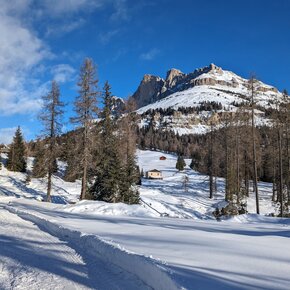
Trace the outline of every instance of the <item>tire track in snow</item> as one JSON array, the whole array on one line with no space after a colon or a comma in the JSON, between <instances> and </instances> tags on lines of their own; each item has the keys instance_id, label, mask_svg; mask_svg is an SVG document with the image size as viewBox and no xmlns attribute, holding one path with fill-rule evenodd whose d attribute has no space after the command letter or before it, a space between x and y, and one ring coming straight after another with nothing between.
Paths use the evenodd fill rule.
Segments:
<instances>
[{"instance_id":1,"label":"tire track in snow","mask_svg":"<svg viewBox=\"0 0 290 290\"><path fill-rule=\"evenodd\" d=\"M62 242L50 235L42 232L34 225L30 222L25 221L15 215L10 213L2 208L0 208L0 267L2 270L0 276L0 282L4 289L91 289L90 285L88 281L86 267L81 257L77 256L75 251Z\"/></svg>"},{"instance_id":2,"label":"tire track in snow","mask_svg":"<svg viewBox=\"0 0 290 290\"><path fill-rule=\"evenodd\" d=\"M18 216L0 207L0 289L61 289L66 289L70 290L77 289L150 289L133 275L124 271L119 268L100 260L85 259L80 255L66 243L51 235L41 230L31 222L24 220Z\"/></svg>"}]
</instances>

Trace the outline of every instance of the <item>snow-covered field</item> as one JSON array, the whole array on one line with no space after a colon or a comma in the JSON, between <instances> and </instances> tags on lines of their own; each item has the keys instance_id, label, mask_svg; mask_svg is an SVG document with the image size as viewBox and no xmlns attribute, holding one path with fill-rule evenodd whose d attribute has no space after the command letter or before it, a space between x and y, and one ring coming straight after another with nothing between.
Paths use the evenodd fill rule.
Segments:
<instances>
[{"instance_id":1,"label":"snow-covered field","mask_svg":"<svg viewBox=\"0 0 290 290\"><path fill-rule=\"evenodd\" d=\"M218 179L218 192L212 201L208 197L208 182L206 177L187 168L184 172L178 173L175 168L176 156L152 151L138 151L138 162L142 170L157 169L162 171L163 180L144 180L140 189L142 204L133 206L86 201L77 202L80 187L80 183L66 183L59 177L54 177L53 198L54 204L40 202L45 195L45 180L33 179L29 185L24 185L25 176L20 173L12 173L3 168L0 172L0 266L0 289L27 289L31 280L32 289L59 289L80 289L84 288L103 289L178 289L189 289L289 289L290 281L290 220L264 216L276 210L271 204L271 184L260 184L261 197L260 204L262 216L255 215L255 201L252 195L248 202L248 209L251 214L217 222L211 214L216 207L221 205L224 196L222 179ZM183 181L186 174L189 178L188 190L183 189ZM167 156L167 160L158 160L161 155ZM47 272L51 273L44 279L40 278ZM78 275L73 271L81 269ZM36 259L27 259L28 255ZM43 262L46 256L49 262Z\"/></svg>"}]
</instances>

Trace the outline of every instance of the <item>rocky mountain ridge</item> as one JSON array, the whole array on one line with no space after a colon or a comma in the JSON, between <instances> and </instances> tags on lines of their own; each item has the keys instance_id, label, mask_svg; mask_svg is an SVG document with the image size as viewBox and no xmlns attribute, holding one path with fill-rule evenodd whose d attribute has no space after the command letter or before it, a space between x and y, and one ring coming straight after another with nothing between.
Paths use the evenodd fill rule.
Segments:
<instances>
[{"instance_id":1,"label":"rocky mountain ridge","mask_svg":"<svg viewBox=\"0 0 290 290\"><path fill-rule=\"evenodd\" d=\"M146 74L143 78L137 90L133 95L139 109L140 108L160 100L174 93L183 91L193 87L207 85L214 86L218 85L224 87L224 89L235 88L239 87L239 85L246 86L247 80L240 77L232 72L226 71L214 64L210 64L209 66L197 69L190 73L186 74L177 69L171 69L168 71L165 79L157 76ZM270 91L275 93L279 93L277 89L271 86L269 86L260 82L259 91L264 92Z\"/></svg>"},{"instance_id":2,"label":"rocky mountain ridge","mask_svg":"<svg viewBox=\"0 0 290 290\"><path fill-rule=\"evenodd\" d=\"M150 75L145 75L141 83L133 97L137 103L139 117L139 127L151 126L155 129L169 130L181 134L195 134L206 133L209 129L211 123L219 124L224 114L235 113L242 104L249 104L250 96L249 84L248 80L241 77L230 71L227 71L211 63L209 66L196 70L190 74L185 74L176 69L169 70L165 79ZM278 102L283 102L283 94L274 87L263 83L260 81L255 81L255 101L257 106L256 115L257 124L265 124L269 123L268 115L270 110L276 107Z\"/></svg>"}]
</instances>

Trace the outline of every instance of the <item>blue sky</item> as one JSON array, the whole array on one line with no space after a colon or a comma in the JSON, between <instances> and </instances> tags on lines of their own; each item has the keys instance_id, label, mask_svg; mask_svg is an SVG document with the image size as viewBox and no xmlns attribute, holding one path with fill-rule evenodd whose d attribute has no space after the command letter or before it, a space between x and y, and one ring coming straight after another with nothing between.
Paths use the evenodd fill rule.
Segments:
<instances>
[{"instance_id":1,"label":"blue sky","mask_svg":"<svg viewBox=\"0 0 290 290\"><path fill-rule=\"evenodd\" d=\"M195 69L212 63L245 77L254 72L258 78L266 83L276 86L279 90L290 89L290 0L246 0L242 1L218 0L196 1L192 0L53 0L0 0L0 142L9 142L17 125L22 127L27 140L37 136L41 127L37 119L40 104L39 97L46 93L52 79L56 79L60 84L63 101L69 104L64 122L65 128L71 128L67 120L71 114L71 104L77 94L76 82L80 65L85 57L93 58L98 67L98 73L101 86L107 79L111 84L113 93L124 98L135 91L145 73L165 76L167 70L173 67L187 73Z\"/></svg>"}]
</instances>

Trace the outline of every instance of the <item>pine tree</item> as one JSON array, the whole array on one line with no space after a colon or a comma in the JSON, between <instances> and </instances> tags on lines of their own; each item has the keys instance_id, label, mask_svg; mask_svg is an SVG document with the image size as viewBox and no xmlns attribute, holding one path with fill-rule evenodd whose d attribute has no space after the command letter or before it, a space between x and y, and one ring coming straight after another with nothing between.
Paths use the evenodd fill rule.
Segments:
<instances>
[{"instance_id":1,"label":"pine tree","mask_svg":"<svg viewBox=\"0 0 290 290\"><path fill-rule=\"evenodd\" d=\"M93 185L90 189L90 193L98 200L102 200L108 202L116 202L120 201L121 197L121 185L122 179L120 176L123 171L121 169L121 161L118 154L117 149L117 136L114 132L114 128L115 124L111 114L112 102L112 96L110 90L110 86L107 81L104 86L104 96L103 100L104 106L101 116L102 117L101 130L101 148L99 164L98 164L96 172L97 176L95 181Z\"/></svg>"},{"instance_id":2,"label":"pine tree","mask_svg":"<svg viewBox=\"0 0 290 290\"><path fill-rule=\"evenodd\" d=\"M47 194L46 201L51 203L52 174L57 170L56 158L57 156L57 144L56 140L57 136L61 133L62 124L61 123L61 119L63 115L63 111L62 109L64 105L60 100L60 92L59 87L56 81L52 81L51 85L51 89L49 93L42 97L43 103L42 111L39 115L40 120L42 121L43 127L43 136L46 142L45 153L46 158L45 163L45 170L47 173Z\"/></svg>"},{"instance_id":3,"label":"pine tree","mask_svg":"<svg viewBox=\"0 0 290 290\"><path fill-rule=\"evenodd\" d=\"M20 127L18 127L14 136L12 144L10 145L10 149L8 154L7 169L13 171L22 172L26 172L26 166L25 149L25 145L24 141Z\"/></svg>"},{"instance_id":4,"label":"pine tree","mask_svg":"<svg viewBox=\"0 0 290 290\"><path fill-rule=\"evenodd\" d=\"M44 142L38 141L37 143L36 141L35 154L33 162L32 176L36 178L41 178L45 177L47 173L47 169L46 154L45 146Z\"/></svg>"},{"instance_id":5,"label":"pine tree","mask_svg":"<svg viewBox=\"0 0 290 290\"><path fill-rule=\"evenodd\" d=\"M183 157L180 155L179 155L177 159L176 165L176 169L179 171L183 171L186 164Z\"/></svg>"},{"instance_id":6,"label":"pine tree","mask_svg":"<svg viewBox=\"0 0 290 290\"><path fill-rule=\"evenodd\" d=\"M99 94L98 89L98 80L96 76L96 68L92 60L87 57L81 67L78 85L79 89L79 94L76 99L74 103L74 109L77 117L71 118L71 121L75 124L80 125L82 131L79 142L83 143L82 144L81 160L79 160L79 169L82 173L82 184L81 189L80 200L85 199L88 185L88 177L89 165L91 161L92 157L92 148L93 144L92 137L92 129L96 115L97 108L96 106L97 102L97 98Z\"/></svg>"},{"instance_id":7,"label":"pine tree","mask_svg":"<svg viewBox=\"0 0 290 290\"><path fill-rule=\"evenodd\" d=\"M82 179L82 172L79 171L79 163L81 159L82 152L82 148L81 147L82 143L77 141L81 139L80 134L80 132L76 131L68 137L66 139L64 145L65 150L64 155L64 160L66 161L67 165L65 172L64 179L69 182L74 182L78 179Z\"/></svg>"},{"instance_id":8,"label":"pine tree","mask_svg":"<svg viewBox=\"0 0 290 290\"><path fill-rule=\"evenodd\" d=\"M101 131L100 137L101 141L100 159L99 160L96 171L96 179L93 185L90 189L90 193L95 199L110 202L122 202L130 204L137 203L139 202L139 195L138 190L133 186L137 184L139 177L139 173L137 168L134 154L131 147L135 147L135 141L130 134L130 127L127 122L127 116L117 123L112 113L112 98L110 85L106 81L104 88L104 107L102 112Z\"/></svg>"}]
</instances>

